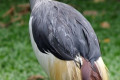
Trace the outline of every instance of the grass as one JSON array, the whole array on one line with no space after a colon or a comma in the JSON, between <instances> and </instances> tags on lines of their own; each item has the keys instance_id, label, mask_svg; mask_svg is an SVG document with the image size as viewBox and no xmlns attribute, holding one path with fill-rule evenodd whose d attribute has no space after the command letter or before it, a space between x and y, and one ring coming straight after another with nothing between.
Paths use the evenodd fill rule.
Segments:
<instances>
[{"instance_id":1,"label":"grass","mask_svg":"<svg viewBox=\"0 0 120 80\"><path fill-rule=\"evenodd\" d=\"M0 28L0 80L27 80L28 77L32 75L38 75L40 74L46 77L47 78L46 74L44 72L41 68L37 60L36 59L30 43L28 28L29 14L25 14L22 18L24 22L25 23L21 26L20 27L19 22L14 23L7 28ZM119 62L120 56L120 13L120 6L119 8L120 3L119 1L111 0L100 3L94 3L93 1L89 0L59 0L59 1L67 3L73 6L82 13L87 10L94 10L98 12L99 13L95 16L85 16L90 22L92 25L100 41L102 56L109 70L110 80L120 80L120 60ZM2 19L2 15L13 5L16 5L24 3L28 3L28 0L0 0L0 23L1 21L5 22L9 21L9 18ZM106 29L103 28L99 25L106 20L110 25L110 28ZM107 43L103 41L106 39L108 39L111 41ZM106 14L102 15L102 13L104 10Z\"/></svg>"}]
</instances>

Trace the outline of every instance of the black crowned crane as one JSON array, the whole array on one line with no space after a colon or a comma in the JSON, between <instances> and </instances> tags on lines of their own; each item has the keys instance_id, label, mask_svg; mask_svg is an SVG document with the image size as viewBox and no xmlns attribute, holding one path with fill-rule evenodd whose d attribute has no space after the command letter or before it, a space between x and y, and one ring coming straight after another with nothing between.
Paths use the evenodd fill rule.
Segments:
<instances>
[{"instance_id":1,"label":"black crowned crane","mask_svg":"<svg viewBox=\"0 0 120 80\"><path fill-rule=\"evenodd\" d=\"M47 0L30 0L31 10L31 14L29 24L29 28L32 45L38 60L41 65L50 78L52 80L108 80L108 76L106 67L102 59L98 40L94 31L89 22L84 18L82 14L72 7L66 4L57 1Z\"/></svg>"}]
</instances>

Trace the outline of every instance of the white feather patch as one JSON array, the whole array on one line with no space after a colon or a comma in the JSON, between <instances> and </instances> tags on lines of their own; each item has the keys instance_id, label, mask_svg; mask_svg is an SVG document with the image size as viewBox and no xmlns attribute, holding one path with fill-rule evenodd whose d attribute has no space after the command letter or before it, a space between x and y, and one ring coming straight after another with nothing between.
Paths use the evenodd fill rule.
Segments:
<instances>
[{"instance_id":1,"label":"white feather patch","mask_svg":"<svg viewBox=\"0 0 120 80\"><path fill-rule=\"evenodd\" d=\"M102 80L109 80L108 77L108 72L107 68L104 63L102 57L98 57L100 58L96 61L95 62L96 65L102 78Z\"/></svg>"},{"instance_id":2,"label":"white feather patch","mask_svg":"<svg viewBox=\"0 0 120 80\"><path fill-rule=\"evenodd\" d=\"M52 64L54 61L55 57L50 53L45 54L45 53L40 52L40 51L37 46L33 38L32 29L32 21L33 17L30 17L29 26L29 31L32 45L33 49L38 60L40 64L47 74L49 75L49 63L47 62L50 62Z\"/></svg>"}]
</instances>

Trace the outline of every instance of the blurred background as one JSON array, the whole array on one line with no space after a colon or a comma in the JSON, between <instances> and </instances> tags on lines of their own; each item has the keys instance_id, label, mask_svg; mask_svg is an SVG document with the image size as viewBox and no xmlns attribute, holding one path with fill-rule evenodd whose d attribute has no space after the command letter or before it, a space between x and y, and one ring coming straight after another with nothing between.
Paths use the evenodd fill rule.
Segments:
<instances>
[{"instance_id":1,"label":"blurred background","mask_svg":"<svg viewBox=\"0 0 120 80\"><path fill-rule=\"evenodd\" d=\"M36 58L32 49L29 37L28 25L30 13L29 2L29 0L0 0L0 80L39 80L48 80L47 76L41 68ZM74 7L78 10L89 20L95 31L97 35L100 42L102 56L109 70L109 72L110 80L120 80L120 0L57 0L66 3Z\"/></svg>"}]
</instances>

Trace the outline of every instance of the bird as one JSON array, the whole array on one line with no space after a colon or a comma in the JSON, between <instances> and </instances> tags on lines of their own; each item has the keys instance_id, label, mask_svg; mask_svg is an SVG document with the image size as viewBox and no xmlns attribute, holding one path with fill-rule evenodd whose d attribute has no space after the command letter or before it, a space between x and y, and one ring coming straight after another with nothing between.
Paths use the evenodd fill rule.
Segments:
<instances>
[{"instance_id":1,"label":"bird","mask_svg":"<svg viewBox=\"0 0 120 80\"><path fill-rule=\"evenodd\" d=\"M37 59L43 69L51 80L109 80L108 75L108 70L102 58L101 53L99 42L94 30L89 22L81 13L71 6L62 2L57 1L53 0L30 0L30 5L31 11L29 23L29 30L31 42L34 51Z\"/></svg>"}]
</instances>

